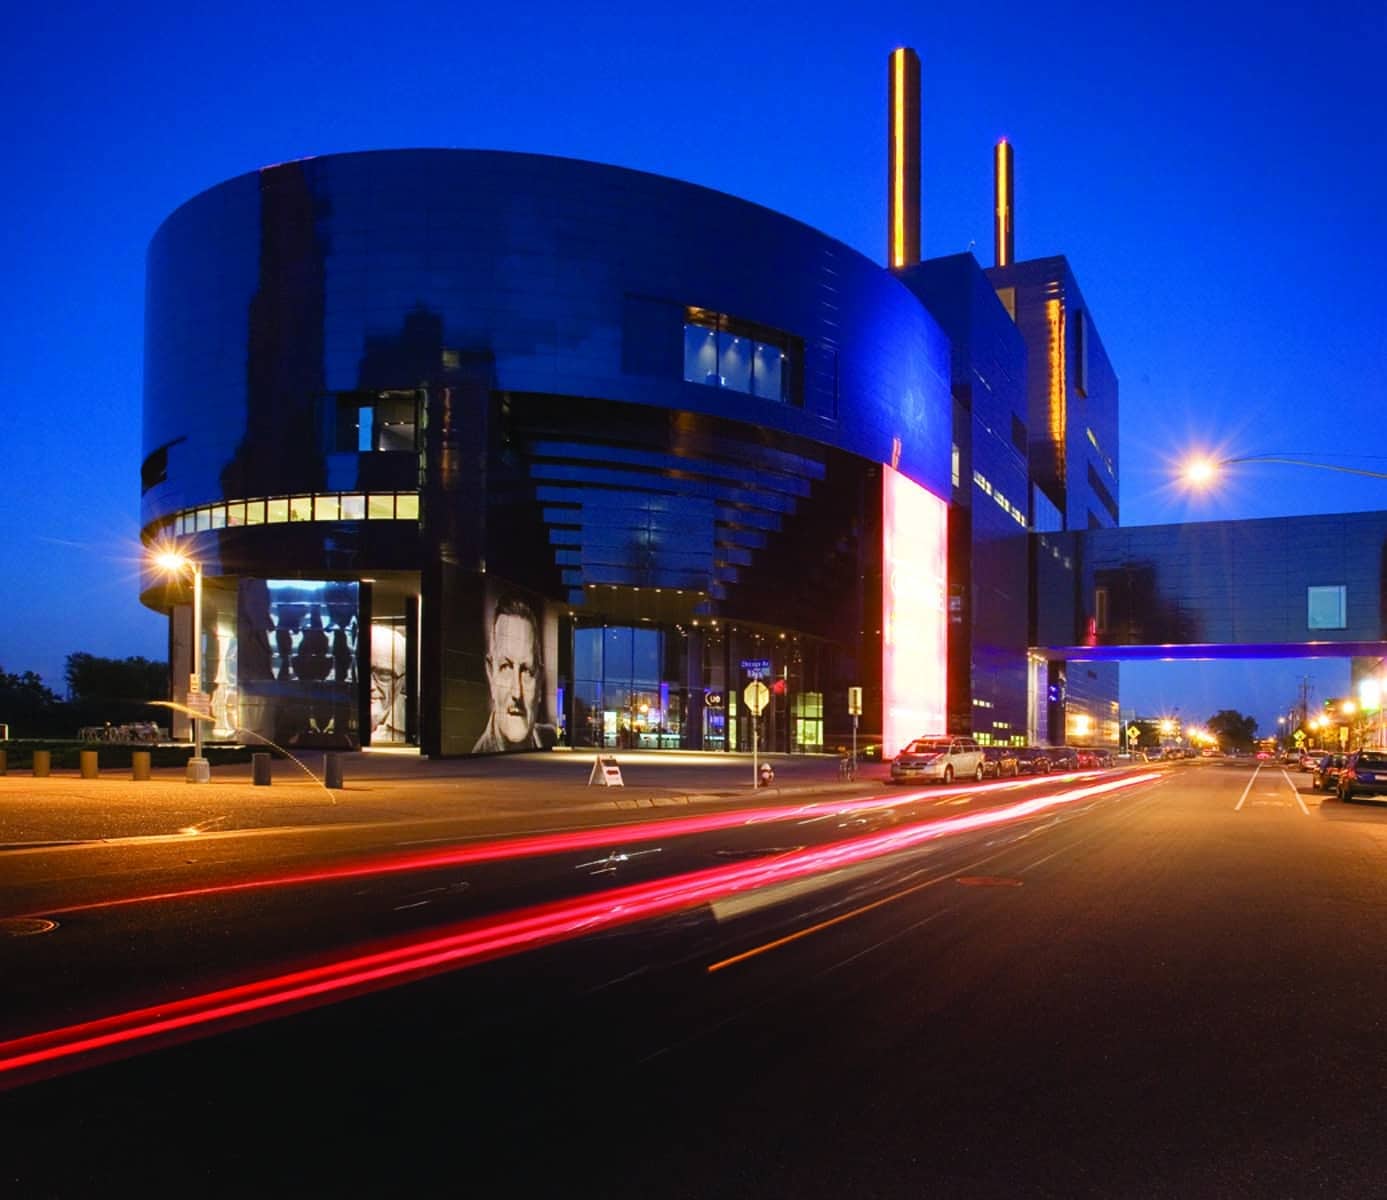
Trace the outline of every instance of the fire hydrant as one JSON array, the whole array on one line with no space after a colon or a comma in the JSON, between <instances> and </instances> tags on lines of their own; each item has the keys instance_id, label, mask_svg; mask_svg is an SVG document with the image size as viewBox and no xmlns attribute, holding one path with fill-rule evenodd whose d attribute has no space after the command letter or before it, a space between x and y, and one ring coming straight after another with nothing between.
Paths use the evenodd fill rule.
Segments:
<instances>
[{"instance_id":1,"label":"fire hydrant","mask_svg":"<svg viewBox=\"0 0 1387 1200\"><path fill-rule=\"evenodd\" d=\"M775 775L773 767L769 762L761 764L759 768L759 786L766 787L773 783Z\"/></svg>"}]
</instances>

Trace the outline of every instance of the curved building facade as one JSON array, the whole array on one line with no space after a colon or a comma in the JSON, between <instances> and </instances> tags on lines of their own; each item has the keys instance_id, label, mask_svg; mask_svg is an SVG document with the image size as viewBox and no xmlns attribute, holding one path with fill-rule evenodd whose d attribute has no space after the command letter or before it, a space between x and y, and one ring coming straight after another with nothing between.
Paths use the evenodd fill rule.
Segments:
<instances>
[{"instance_id":1,"label":"curved building facade","mask_svg":"<svg viewBox=\"0 0 1387 1200\"><path fill-rule=\"evenodd\" d=\"M945 505L951 483L950 346L938 325L902 282L861 254L790 218L712 190L620 168L523 154L423 149L340 155L277 165L221 184L181 206L155 233L148 259L142 526L148 544L176 543L204 568L201 680L221 734L243 729L285 744L416 743L432 755L569 745L749 748L745 684L760 676L771 692L758 732L774 750L821 749L847 728L846 688L865 687L864 731L944 729ZM190 596L152 571L143 580L144 602L169 614L176 697L192 666Z\"/></svg>"}]
</instances>

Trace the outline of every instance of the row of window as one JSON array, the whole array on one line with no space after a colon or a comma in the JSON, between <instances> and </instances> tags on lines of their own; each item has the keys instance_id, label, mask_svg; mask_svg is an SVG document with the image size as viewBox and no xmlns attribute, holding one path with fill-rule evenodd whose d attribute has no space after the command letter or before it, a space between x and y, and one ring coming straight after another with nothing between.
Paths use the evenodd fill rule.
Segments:
<instances>
[{"instance_id":1,"label":"row of window","mask_svg":"<svg viewBox=\"0 0 1387 1200\"><path fill-rule=\"evenodd\" d=\"M1326 585L1307 587L1307 628L1311 630L1341 630L1347 628L1346 585ZM1107 634L1109 626L1109 588L1100 586L1094 589L1094 631L1099 634Z\"/></svg>"},{"instance_id":2,"label":"row of window","mask_svg":"<svg viewBox=\"0 0 1387 1200\"><path fill-rule=\"evenodd\" d=\"M417 521L419 517L419 496L417 492L385 493L330 493L287 496L221 503L177 512L166 524L175 536L225 528L309 521L403 520Z\"/></svg>"},{"instance_id":3,"label":"row of window","mask_svg":"<svg viewBox=\"0 0 1387 1200\"><path fill-rule=\"evenodd\" d=\"M1026 513L1006 498L999 488L995 488L988 479L978 471L974 471L973 476L974 483L986 494L992 497L995 503L1011 516L1024 530L1028 524Z\"/></svg>"},{"instance_id":4,"label":"row of window","mask_svg":"<svg viewBox=\"0 0 1387 1200\"><path fill-rule=\"evenodd\" d=\"M781 403L802 404L801 375L803 355L802 341L783 332L696 307L686 308L684 328L684 377L686 381L734 390Z\"/></svg>"}]
</instances>

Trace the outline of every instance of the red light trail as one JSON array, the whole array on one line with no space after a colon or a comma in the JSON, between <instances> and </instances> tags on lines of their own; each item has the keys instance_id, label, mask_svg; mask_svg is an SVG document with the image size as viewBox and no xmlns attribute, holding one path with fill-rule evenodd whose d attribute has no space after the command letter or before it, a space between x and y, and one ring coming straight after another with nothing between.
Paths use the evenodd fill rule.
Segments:
<instances>
[{"instance_id":1,"label":"red light trail","mask_svg":"<svg viewBox=\"0 0 1387 1200\"><path fill-rule=\"evenodd\" d=\"M111 897L57 907L48 907L12 916L56 916L114 907L206 897L262 889L320 884L389 874L480 864L612 847L612 843L636 843L815 816L838 815L873 809L896 807L926 799L944 799L959 795L1011 790L1033 781L929 789L830 804L819 803L727 811L550 834L533 835L479 842L443 850L414 851L358 860L351 864L122 897Z\"/></svg>"},{"instance_id":2,"label":"red light trail","mask_svg":"<svg viewBox=\"0 0 1387 1200\"><path fill-rule=\"evenodd\" d=\"M906 849L946 835L999 825L1160 778L1154 771L1022 801L1014 805L907 826L751 862L717 867L609 890L596 896L566 899L467 921L442 934L431 932L390 947L239 985L35 1034L0 1043L0 1088L12 1086L135 1051L136 1044L161 1045L337 1000L581 936L679 912L721 898L839 868Z\"/></svg>"}]
</instances>

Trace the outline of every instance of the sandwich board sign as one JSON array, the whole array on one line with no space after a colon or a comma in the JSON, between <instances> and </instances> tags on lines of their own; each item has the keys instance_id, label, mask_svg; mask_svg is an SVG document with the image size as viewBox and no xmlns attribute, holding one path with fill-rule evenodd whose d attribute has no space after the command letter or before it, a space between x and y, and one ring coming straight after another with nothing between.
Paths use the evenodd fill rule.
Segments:
<instances>
[{"instance_id":1,"label":"sandwich board sign","mask_svg":"<svg viewBox=\"0 0 1387 1200\"><path fill-rule=\"evenodd\" d=\"M596 785L610 787L619 787L624 786L620 768L617 759L613 756L598 755L594 760L588 783L589 786Z\"/></svg>"}]
</instances>

